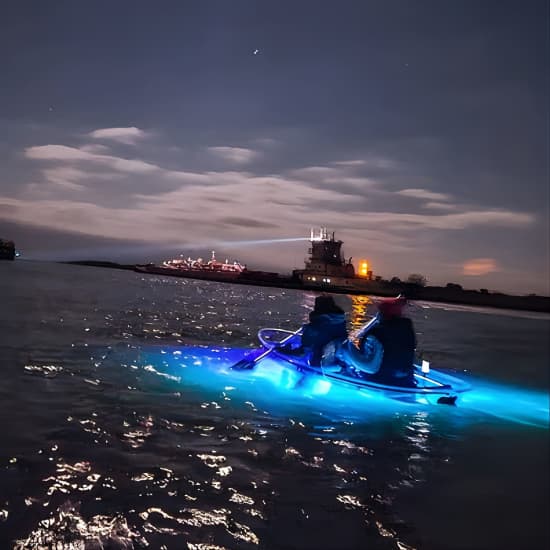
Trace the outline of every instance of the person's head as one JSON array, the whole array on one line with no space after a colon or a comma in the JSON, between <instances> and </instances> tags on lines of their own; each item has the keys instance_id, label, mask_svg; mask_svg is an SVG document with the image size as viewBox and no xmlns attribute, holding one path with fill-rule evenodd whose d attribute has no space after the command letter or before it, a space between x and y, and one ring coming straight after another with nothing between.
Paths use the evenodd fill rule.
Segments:
<instances>
[{"instance_id":1,"label":"person's head","mask_svg":"<svg viewBox=\"0 0 550 550\"><path fill-rule=\"evenodd\" d=\"M403 315L403 311L407 303L407 299L400 297L392 299L385 299L378 303L378 311L383 319L388 319L400 317Z\"/></svg>"},{"instance_id":2,"label":"person's head","mask_svg":"<svg viewBox=\"0 0 550 550\"><path fill-rule=\"evenodd\" d=\"M336 313L343 313L343 310L335 302L332 296L328 295L323 295L316 297L314 308L312 313L319 315L323 314Z\"/></svg>"}]
</instances>

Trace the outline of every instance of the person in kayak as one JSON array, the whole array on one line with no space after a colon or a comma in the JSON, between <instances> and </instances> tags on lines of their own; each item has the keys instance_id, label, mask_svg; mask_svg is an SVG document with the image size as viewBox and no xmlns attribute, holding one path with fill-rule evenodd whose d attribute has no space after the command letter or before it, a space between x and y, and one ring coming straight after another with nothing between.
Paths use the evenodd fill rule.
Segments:
<instances>
[{"instance_id":1,"label":"person in kayak","mask_svg":"<svg viewBox=\"0 0 550 550\"><path fill-rule=\"evenodd\" d=\"M290 345L284 346L283 351L292 355L303 355L308 358L310 366L320 366L323 356L324 349L330 342L337 341L342 341L346 339L348 334L344 310L337 305L332 296L327 295L316 296L314 308L309 315L309 323L303 325L301 341L299 346L294 346Z\"/></svg>"},{"instance_id":2,"label":"person in kayak","mask_svg":"<svg viewBox=\"0 0 550 550\"><path fill-rule=\"evenodd\" d=\"M414 386L414 360L416 345L416 338L412 320L402 314L407 303L405 298L400 298L385 300L379 303L378 310L380 321L360 339L359 348L365 354L372 353L372 348L381 345L383 351L380 365L377 371L371 375L372 379L387 385Z\"/></svg>"}]
</instances>

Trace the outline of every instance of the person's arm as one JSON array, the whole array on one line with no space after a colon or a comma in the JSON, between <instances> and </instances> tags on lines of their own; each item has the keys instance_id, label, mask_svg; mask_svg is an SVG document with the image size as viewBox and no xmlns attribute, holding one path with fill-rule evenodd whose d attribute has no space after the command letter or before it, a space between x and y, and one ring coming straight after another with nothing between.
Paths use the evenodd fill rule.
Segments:
<instances>
[{"instance_id":1,"label":"person's arm","mask_svg":"<svg viewBox=\"0 0 550 550\"><path fill-rule=\"evenodd\" d=\"M380 318L379 314L377 314L372 318L365 324L361 328L357 330L353 336L355 338L359 341L363 340L380 322Z\"/></svg>"}]
</instances>

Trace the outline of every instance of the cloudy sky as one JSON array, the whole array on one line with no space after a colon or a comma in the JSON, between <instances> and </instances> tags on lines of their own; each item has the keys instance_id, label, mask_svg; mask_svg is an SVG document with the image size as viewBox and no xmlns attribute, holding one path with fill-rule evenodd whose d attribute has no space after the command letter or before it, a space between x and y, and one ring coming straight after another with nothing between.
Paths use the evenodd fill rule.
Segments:
<instances>
[{"instance_id":1,"label":"cloudy sky","mask_svg":"<svg viewBox=\"0 0 550 550\"><path fill-rule=\"evenodd\" d=\"M27 259L112 259L146 261L179 254L204 255L211 249L252 266L286 272L303 265L307 241L255 245L249 241L306 237L311 226L325 226L343 240L346 257L369 259L374 272L386 277L423 273L431 284L458 282L466 287L548 294L549 143L548 80L549 13L547 1L322 1L101 1L4 2L0 25L0 237L12 238Z\"/></svg>"}]
</instances>

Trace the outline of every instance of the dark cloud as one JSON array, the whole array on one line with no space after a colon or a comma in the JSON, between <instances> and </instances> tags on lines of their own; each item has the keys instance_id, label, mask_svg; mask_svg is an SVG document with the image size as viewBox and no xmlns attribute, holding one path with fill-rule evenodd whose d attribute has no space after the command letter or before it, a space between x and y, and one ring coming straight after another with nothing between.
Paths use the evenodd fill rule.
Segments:
<instances>
[{"instance_id":1,"label":"dark cloud","mask_svg":"<svg viewBox=\"0 0 550 550\"><path fill-rule=\"evenodd\" d=\"M278 228L279 226L275 224L261 221L249 218L231 217L220 218L220 222L223 224L233 225L242 227L247 228L262 228L269 229Z\"/></svg>"},{"instance_id":2,"label":"dark cloud","mask_svg":"<svg viewBox=\"0 0 550 550\"><path fill-rule=\"evenodd\" d=\"M204 195L200 195L202 196L198 197L202 199L206 202L225 204L229 205L232 203L236 203L239 201L231 199L227 197L220 197Z\"/></svg>"}]
</instances>

